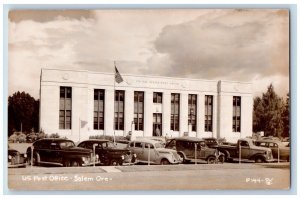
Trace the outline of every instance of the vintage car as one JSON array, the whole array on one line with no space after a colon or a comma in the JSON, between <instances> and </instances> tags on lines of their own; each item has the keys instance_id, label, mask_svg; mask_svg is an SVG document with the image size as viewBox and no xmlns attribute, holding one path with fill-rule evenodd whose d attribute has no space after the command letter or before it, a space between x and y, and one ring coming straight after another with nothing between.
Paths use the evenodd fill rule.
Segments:
<instances>
[{"instance_id":1,"label":"vintage car","mask_svg":"<svg viewBox=\"0 0 300 199\"><path fill-rule=\"evenodd\" d=\"M136 154L132 153L130 150L123 148L118 148L117 145L112 142L108 140L102 139L90 139L92 140L87 140L82 142L78 144L78 147L80 147L94 150L95 148L95 153L99 156L100 162L101 163L105 165L117 165L130 164L134 164L136 159Z\"/></svg>"},{"instance_id":2,"label":"vintage car","mask_svg":"<svg viewBox=\"0 0 300 199\"><path fill-rule=\"evenodd\" d=\"M26 167L27 163L27 156L26 154L22 154L18 151L14 149L8 148L8 168L25 167Z\"/></svg>"},{"instance_id":3,"label":"vintage car","mask_svg":"<svg viewBox=\"0 0 300 199\"><path fill-rule=\"evenodd\" d=\"M137 156L137 162L141 163L158 164L164 165L169 164L177 164L181 163L181 160L176 151L171 149L167 149L162 145L160 141L157 141L149 139L138 139L133 141L129 142L128 147L128 149L134 152Z\"/></svg>"},{"instance_id":4,"label":"vintage car","mask_svg":"<svg viewBox=\"0 0 300 199\"><path fill-rule=\"evenodd\" d=\"M278 161L278 159L281 160L289 162L290 160L290 147L289 147L285 145L281 141L275 140L257 140L253 143L257 146L270 148L272 151L273 158Z\"/></svg>"},{"instance_id":5,"label":"vintage car","mask_svg":"<svg viewBox=\"0 0 300 199\"><path fill-rule=\"evenodd\" d=\"M234 144L232 144L220 145L216 148L223 153L224 153L226 162L227 161L253 161L257 163L268 162L272 162L274 161L271 150L267 148L263 147L260 147L255 145L253 140L249 138L241 138Z\"/></svg>"},{"instance_id":6,"label":"vintage car","mask_svg":"<svg viewBox=\"0 0 300 199\"><path fill-rule=\"evenodd\" d=\"M218 163L223 163L224 161L224 154L220 153L217 149L210 148L206 145L204 140L202 139L197 138L193 137L180 137L176 138L170 139L166 146L166 148L173 149L177 151L178 155L182 158L184 164L185 163L193 161L204 161L209 164Z\"/></svg>"},{"instance_id":7,"label":"vintage car","mask_svg":"<svg viewBox=\"0 0 300 199\"><path fill-rule=\"evenodd\" d=\"M48 138L44 139L38 140L33 143L32 147L28 147L27 152L27 156L29 160L29 163L33 162L33 165L47 164L67 167L72 166L85 166L92 165L94 162L97 163L99 162L98 157L93 155L92 150L79 147L76 147L74 142L70 140L66 139L54 138Z\"/></svg>"}]
</instances>

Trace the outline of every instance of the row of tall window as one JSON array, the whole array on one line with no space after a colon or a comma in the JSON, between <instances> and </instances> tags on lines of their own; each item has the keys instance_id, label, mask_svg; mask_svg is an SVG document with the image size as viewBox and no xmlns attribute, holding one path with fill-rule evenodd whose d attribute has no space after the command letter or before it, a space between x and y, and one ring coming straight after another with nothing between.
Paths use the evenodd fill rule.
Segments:
<instances>
[{"instance_id":1,"label":"row of tall window","mask_svg":"<svg viewBox=\"0 0 300 199\"><path fill-rule=\"evenodd\" d=\"M62 129L71 129L72 105L72 87L60 87L59 128ZM94 115L93 126L95 130L104 130L104 116L105 108L104 110L105 98L105 90L101 89L94 89ZM120 90L116 90L114 99L114 130L124 130L124 121L125 113L124 115L125 99L125 91ZM134 122L135 130L144 131L144 91L134 91ZM171 107L170 130L179 131L180 127L180 93L171 93ZM192 131L197 131L197 94L188 94L188 123ZM206 132L213 132L213 95L205 95L205 120L204 125ZM233 114L232 122L233 120L232 131L235 132L240 132L241 110L241 96L233 96ZM156 135L161 134L162 128L162 117L161 113L153 113L153 134ZM160 92L153 92L153 103L162 104L163 94Z\"/></svg>"}]
</instances>

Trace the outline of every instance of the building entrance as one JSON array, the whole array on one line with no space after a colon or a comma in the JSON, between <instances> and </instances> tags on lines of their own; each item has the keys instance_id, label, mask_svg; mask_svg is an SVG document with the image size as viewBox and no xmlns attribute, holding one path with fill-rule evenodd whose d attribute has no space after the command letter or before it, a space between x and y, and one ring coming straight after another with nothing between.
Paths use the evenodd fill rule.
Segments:
<instances>
[{"instance_id":1,"label":"building entrance","mask_svg":"<svg viewBox=\"0 0 300 199\"><path fill-rule=\"evenodd\" d=\"M153 113L153 136L162 136L162 114L160 113Z\"/></svg>"}]
</instances>

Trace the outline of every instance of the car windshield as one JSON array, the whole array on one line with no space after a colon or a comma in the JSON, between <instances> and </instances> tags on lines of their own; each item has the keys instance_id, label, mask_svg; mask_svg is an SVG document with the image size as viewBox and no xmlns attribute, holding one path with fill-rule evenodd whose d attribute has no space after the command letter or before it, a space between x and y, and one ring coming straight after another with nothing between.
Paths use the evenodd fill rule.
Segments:
<instances>
[{"instance_id":1,"label":"car windshield","mask_svg":"<svg viewBox=\"0 0 300 199\"><path fill-rule=\"evenodd\" d=\"M154 146L155 144L155 148L164 148L164 145L161 143L155 143Z\"/></svg>"},{"instance_id":2,"label":"car windshield","mask_svg":"<svg viewBox=\"0 0 300 199\"><path fill-rule=\"evenodd\" d=\"M76 145L71 141L62 141L64 142L60 142L59 146L60 144L60 148L64 149L62 148L68 148L73 147Z\"/></svg>"},{"instance_id":3,"label":"car windshield","mask_svg":"<svg viewBox=\"0 0 300 199\"><path fill-rule=\"evenodd\" d=\"M104 145L104 147L110 148L114 148L117 146L112 142L106 142Z\"/></svg>"}]
</instances>

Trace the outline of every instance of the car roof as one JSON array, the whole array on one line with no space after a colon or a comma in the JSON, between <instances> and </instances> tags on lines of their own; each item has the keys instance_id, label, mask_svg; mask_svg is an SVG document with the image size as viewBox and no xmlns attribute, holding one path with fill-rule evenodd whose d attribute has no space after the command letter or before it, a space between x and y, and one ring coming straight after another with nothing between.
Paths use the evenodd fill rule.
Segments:
<instances>
[{"instance_id":1,"label":"car roof","mask_svg":"<svg viewBox=\"0 0 300 199\"><path fill-rule=\"evenodd\" d=\"M281 141L277 140L263 139L265 140L255 140L255 142L260 142L273 143L283 143Z\"/></svg>"},{"instance_id":2,"label":"car roof","mask_svg":"<svg viewBox=\"0 0 300 199\"><path fill-rule=\"evenodd\" d=\"M61 138L42 138L44 139L40 139L34 142L35 143L41 142L44 141L70 141L74 142L72 140Z\"/></svg>"},{"instance_id":3,"label":"car roof","mask_svg":"<svg viewBox=\"0 0 300 199\"><path fill-rule=\"evenodd\" d=\"M176 137L178 138L173 138L174 140L179 141L186 141L195 142L204 141L204 140L199 138L193 137Z\"/></svg>"},{"instance_id":4,"label":"car roof","mask_svg":"<svg viewBox=\"0 0 300 199\"><path fill-rule=\"evenodd\" d=\"M162 143L160 141L149 139L144 138L142 139L136 139L130 142L142 142L155 144L158 143Z\"/></svg>"},{"instance_id":5,"label":"car roof","mask_svg":"<svg viewBox=\"0 0 300 199\"><path fill-rule=\"evenodd\" d=\"M201 139L205 140L218 140L216 138L208 137L206 137Z\"/></svg>"},{"instance_id":6,"label":"car roof","mask_svg":"<svg viewBox=\"0 0 300 199\"><path fill-rule=\"evenodd\" d=\"M240 138L239 141L255 141L251 138Z\"/></svg>"},{"instance_id":7,"label":"car roof","mask_svg":"<svg viewBox=\"0 0 300 199\"><path fill-rule=\"evenodd\" d=\"M90 140L86 140L79 143L88 142L99 142L97 143L101 142L101 143L105 142L109 142L111 140L103 139L88 139Z\"/></svg>"}]
</instances>

